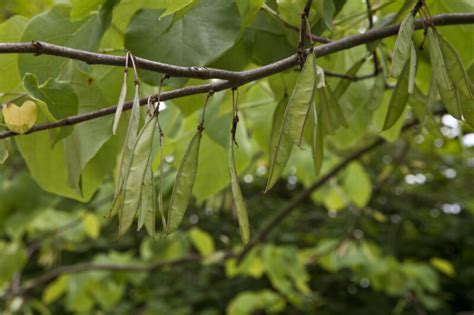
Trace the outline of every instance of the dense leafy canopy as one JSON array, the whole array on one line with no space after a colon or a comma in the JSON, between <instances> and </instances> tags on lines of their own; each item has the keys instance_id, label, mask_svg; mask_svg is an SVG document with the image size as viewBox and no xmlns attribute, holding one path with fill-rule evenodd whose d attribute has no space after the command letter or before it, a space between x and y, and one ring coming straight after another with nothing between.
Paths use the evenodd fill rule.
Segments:
<instances>
[{"instance_id":1,"label":"dense leafy canopy","mask_svg":"<svg viewBox=\"0 0 474 315\"><path fill-rule=\"evenodd\" d=\"M47 54L16 53L0 54L0 98L3 106L0 122L0 178L0 309L7 314L242 314L268 313L341 314L449 314L473 310L473 271L474 160L474 52L472 44L473 25L431 26L429 17L444 13L474 13L471 1L426 1L426 6L414 10L419 0L381 1L314 0L308 12L306 50L297 50L305 0L34 0L24 1L6 0L0 3L0 43L40 42L127 58L128 72L122 67L84 62ZM155 104L160 93L207 83L196 76L208 67L236 71L255 69L298 53L296 66L244 84L238 81L230 89L175 98ZM327 41L340 39L396 23L402 23L398 35L319 57L311 49ZM94 112L129 100L131 110L117 113L115 127L112 114L25 135L34 125L54 123L73 116ZM136 57L187 68L195 76L164 77L162 73L134 68ZM414 20L425 17L425 31L415 31ZM139 107L142 98L154 95L146 106Z\"/></svg>"}]
</instances>

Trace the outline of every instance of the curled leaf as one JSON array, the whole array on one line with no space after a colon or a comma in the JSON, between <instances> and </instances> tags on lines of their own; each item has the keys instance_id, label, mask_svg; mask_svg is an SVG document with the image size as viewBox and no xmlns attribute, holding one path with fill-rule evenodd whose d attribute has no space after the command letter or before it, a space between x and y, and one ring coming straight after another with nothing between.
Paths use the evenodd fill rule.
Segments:
<instances>
[{"instance_id":1,"label":"curled leaf","mask_svg":"<svg viewBox=\"0 0 474 315\"><path fill-rule=\"evenodd\" d=\"M23 134L29 131L33 127L37 120L37 105L32 101L25 101L20 108L15 103L9 103L3 107L2 111L5 124L12 131L19 134Z\"/></svg>"},{"instance_id":2,"label":"curled leaf","mask_svg":"<svg viewBox=\"0 0 474 315\"><path fill-rule=\"evenodd\" d=\"M408 88L408 92L410 95L414 93L416 77L417 65L417 58L416 49L412 41L411 43L411 47L410 52L411 52L410 56L409 67L409 75Z\"/></svg>"}]
</instances>

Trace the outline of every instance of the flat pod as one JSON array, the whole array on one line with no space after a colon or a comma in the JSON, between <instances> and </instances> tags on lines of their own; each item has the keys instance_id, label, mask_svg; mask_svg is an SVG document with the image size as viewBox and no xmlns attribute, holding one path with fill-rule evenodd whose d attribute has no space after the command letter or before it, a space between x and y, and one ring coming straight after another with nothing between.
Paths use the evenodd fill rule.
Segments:
<instances>
[{"instance_id":1,"label":"flat pod","mask_svg":"<svg viewBox=\"0 0 474 315\"><path fill-rule=\"evenodd\" d=\"M319 176L322 166L324 155L324 138L322 121L320 121L319 116L317 112L316 104L313 100L312 105L312 151L314 167L316 176Z\"/></svg>"},{"instance_id":2,"label":"flat pod","mask_svg":"<svg viewBox=\"0 0 474 315\"><path fill-rule=\"evenodd\" d=\"M19 134L23 134L29 131L33 127L37 120L37 106L35 102L29 101L25 101L20 108L15 103L9 103L3 107L2 111L5 124L12 131Z\"/></svg>"},{"instance_id":3,"label":"flat pod","mask_svg":"<svg viewBox=\"0 0 474 315\"><path fill-rule=\"evenodd\" d=\"M287 103L287 97L286 94L278 104L273 116L272 130L270 138L270 168L269 175L266 186L265 192L269 191L279 179L287 163L291 153L293 145L293 141L283 130L283 126L286 122L285 121L286 113L285 106Z\"/></svg>"},{"instance_id":4,"label":"flat pod","mask_svg":"<svg viewBox=\"0 0 474 315\"><path fill-rule=\"evenodd\" d=\"M250 238L250 232L248 216L247 208L240 188L237 173L235 162L234 151L234 141L232 135L229 137L228 154L228 164L231 182L231 188L238 219L240 233L243 244L247 244Z\"/></svg>"},{"instance_id":5,"label":"flat pod","mask_svg":"<svg viewBox=\"0 0 474 315\"><path fill-rule=\"evenodd\" d=\"M441 36L440 44L441 48L448 72L457 91L458 100L460 104L460 108L462 115L469 125L474 128L474 104L472 88L472 83L463 66L460 56L452 45L445 39Z\"/></svg>"},{"instance_id":6,"label":"flat pod","mask_svg":"<svg viewBox=\"0 0 474 315\"><path fill-rule=\"evenodd\" d=\"M138 134L138 130L140 121L139 87L137 84L135 87L135 94L130 116L129 123L126 134L124 143L121 151L120 156L118 163L118 168L117 175L115 179L114 199L110 210L108 216L112 216L116 214L118 209L122 206L123 199L121 196L123 189L123 184L126 172L129 167L130 161L132 157L134 148Z\"/></svg>"},{"instance_id":7,"label":"flat pod","mask_svg":"<svg viewBox=\"0 0 474 315\"><path fill-rule=\"evenodd\" d=\"M412 41L411 44L411 48L410 53L411 51L409 65L410 66L409 71L408 92L411 96L414 93L416 80L417 62L417 58L416 49Z\"/></svg>"},{"instance_id":8,"label":"flat pod","mask_svg":"<svg viewBox=\"0 0 474 315\"><path fill-rule=\"evenodd\" d=\"M283 130L292 140L296 145L301 145L305 123L307 118L310 106L314 96L316 81L316 58L314 53L310 53L307 57L302 70L298 77L295 87L291 95L287 106L285 115L288 122L283 124L284 129Z\"/></svg>"},{"instance_id":9,"label":"flat pod","mask_svg":"<svg viewBox=\"0 0 474 315\"><path fill-rule=\"evenodd\" d=\"M150 165L152 144L156 129L156 116L147 119L136 140L133 150L133 154L130 160L129 166L124 175L123 192L123 203L119 210L119 237L125 234L129 229L143 202L142 198L148 198L154 201L153 196L149 189L151 185L147 177L147 171ZM144 222L145 214L139 217L139 228ZM145 213L149 209L143 209Z\"/></svg>"},{"instance_id":10,"label":"flat pod","mask_svg":"<svg viewBox=\"0 0 474 315\"><path fill-rule=\"evenodd\" d=\"M404 67L410 56L411 50L413 31L414 33L414 17L412 14L408 14L402 22L399 30L392 58L391 76L396 77L400 76Z\"/></svg>"},{"instance_id":11,"label":"flat pod","mask_svg":"<svg viewBox=\"0 0 474 315\"><path fill-rule=\"evenodd\" d=\"M176 230L181 222L186 211L191 198L198 166L199 151L202 134L203 129L199 129L194 135L189 144L182 160L179 166L175 182L173 188L168 211L167 215L166 232L168 234Z\"/></svg>"},{"instance_id":12,"label":"flat pod","mask_svg":"<svg viewBox=\"0 0 474 315\"><path fill-rule=\"evenodd\" d=\"M409 98L408 89L409 82L410 64L407 62L398 80L395 88L390 99L388 111L386 117L384 124L383 130L390 129L398 120L404 111Z\"/></svg>"}]
</instances>

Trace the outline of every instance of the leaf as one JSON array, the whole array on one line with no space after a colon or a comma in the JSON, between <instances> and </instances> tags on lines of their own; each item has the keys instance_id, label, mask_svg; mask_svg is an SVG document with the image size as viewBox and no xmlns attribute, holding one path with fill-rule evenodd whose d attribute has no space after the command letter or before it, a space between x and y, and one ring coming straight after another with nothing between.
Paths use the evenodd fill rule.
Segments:
<instances>
[{"instance_id":1,"label":"leaf","mask_svg":"<svg viewBox=\"0 0 474 315\"><path fill-rule=\"evenodd\" d=\"M42 41L63 46L91 51L95 51L98 47L102 36L109 25L113 6L115 5L116 0L107 0L106 4L102 6L98 14L76 21L70 21L70 7L62 4L54 6L51 10L45 13L38 15L31 19L24 31L21 41L25 42L34 41ZM58 77L61 72L63 65L71 61L53 56L42 55L36 56L32 54L22 54L18 56L18 63L21 76L29 72L36 75L41 84L50 78ZM74 62L83 69L87 69L87 65L81 62ZM58 37L58 30L62 33Z\"/></svg>"},{"instance_id":2,"label":"leaf","mask_svg":"<svg viewBox=\"0 0 474 315\"><path fill-rule=\"evenodd\" d=\"M451 278L455 276L456 272L453 266L450 261L441 258L435 257L434 257L430 259L430 261L431 265L440 271Z\"/></svg>"},{"instance_id":3,"label":"leaf","mask_svg":"<svg viewBox=\"0 0 474 315\"><path fill-rule=\"evenodd\" d=\"M239 224L240 233L242 240L243 244L247 244L249 240L250 236L249 222L248 217L247 208L239 184L235 162L234 151L234 140L231 134L229 138L228 159L228 165L230 174L233 199L236 211Z\"/></svg>"},{"instance_id":4,"label":"leaf","mask_svg":"<svg viewBox=\"0 0 474 315\"><path fill-rule=\"evenodd\" d=\"M374 84L370 91L370 95L367 104L367 108L369 111L373 111L378 108L381 103L382 103L383 97L385 90L385 80L384 75L385 74L381 73L375 78L375 80Z\"/></svg>"},{"instance_id":5,"label":"leaf","mask_svg":"<svg viewBox=\"0 0 474 315\"><path fill-rule=\"evenodd\" d=\"M408 92L410 95L414 93L415 86L416 80L417 62L417 58L416 49L412 41L411 44L410 55L409 68L409 75L408 88Z\"/></svg>"},{"instance_id":6,"label":"leaf","mask_svg":"<svg viewBox=\"0 0 474 315\"><path fill-rule=\"evenodd\" d=\"M169 15L173 14L178 11L186 7L191 4L195 0L168 0L166 1L167 3L166 10L161 14L160 19Z\"/></svg>"},{"instance_id":7,"label":"leaf","mask_svg":"<svg viewBox=\"0 0 474 315\"><path fill-rule=\"evenodd\" d=\"M43 292L42 297L42 301L47 305L52 303L62 296L63 294L67 292L70 276L66 274L62 275L56 279L47 286Z\"/></svg>"},{"instance_id":8,"label":"leaf","mask_svg":"<svg viewBox=\"0 0 474 315\"><path fill-rule=\"evenodd\" d=\"M70 16L72 20L77 20L89 15L91 12L97 10L101 4L105 2L105 0L72 0L72 8Z\"/></svg>"},{"instance_id":9,"label":"leaf","mask_svg":"<svg viewBox=\"0 0 474 315\"><path fill-rule=\"evenodd\" d=\"M83 223L85 232L89 237L93 239L97 239L100 233L101 224L99 218L95 215L91 213L85 213L82 218Z\"/></svg>"},{"instance_id":10,"label":"leaf","mask_svg":"<svg viewBox=\"0 0 474 315\"><path fill-rule=\"evenodd\" d=\"M211 236L206 232L196 227L193 227L193 228L189 230L188 234L193 244L196 248L200 254L201 256L206 257L210 255L215 252L215 247L214 242Z\"/></svg>"},{"instance_id":11,"label":"leaf","mask_svg":"<svg viewBox=\"0 0 474 315\"><path fill-rule=\"evenodd\" d=\"M319 176L322 167L322 163L324 158L324 142L323 125L319 118L317 111L316 104L313 100L312 105L312 115L313 113L312 120L312 152L315 172L316 176Z\"/></svg>"},{"instance_id":12,"label":"leaf","mask_svg":"<svg viewBox=\"0 0 474 315\"><path fill-rule=\"evenodd\" d=\"M5 92L13 91L18 87L21 82L21 77L18 70L18 55L12 54L0 54L0 67L2 75L0 77L0 91ZM0 42L19 42L26 26L28 22L28 19L22 16L14 16L0 24Z\"/></svg>"},{"instance_id":13,"label":"leaf","mask_svg":"<svg viewBox=\"0 0 474 315\"><path fill-rule=\"evenodd\" d=\"M302 141L305 123L307 119L311 103L314 97L316 81L316 58L314 53L310 53L307 57L306 61L298 78L294 89L290 97L289 102L286 108L285 118L286 122L282 126L282 131L289 136L295 144L300 145Z\"/></svg>"},{"instance_id":14,"label":"leaf","mask_svg":"<svg viewBox=\"0 0 474 315\"><path fill-rule=\"evenodd\" d=\"M78 113L79 105L79 100L72 86L67 81L59 81L55 79L48 79L43 85L39 85L37 77L34 74L26 73L23 79L23 86L30 96L37 100L44 102L47 106L47 112L51 114L55 120L75 115ZM59 141L72 133L74 127L70 126L71 127L61 127L60 131L53 140L53 145Z\"/></svg>"},{"instance_id":15,"label":"leaf","mask_svg":"<svg viewBox=\"0 0 474 315\"><path fill-rule=\"evenodd\" d=\"M166 232L166 234L169 234L177 229L183 218L190 201L197 171L199 154L199 149L202 136L202 129L199 129L194 135L189 144L182 160L179 166L169 205Z\"/></svg>"},{"instance_id":16,"label":"leaf","mask_svg":"<svg viewBox=\"0 0 474 315\"><path fill-rule=\"evenodd\" d=\"M341 78L335 89L334 94L336 95L337 99L340 99L347 90L351 83L352 83L351 80L346 80L348 79ZM355 76L365 62L365 59L360 60L362 61L357 62L347 71L347 75L351 76Z\"/></svg>"},{"instance_id":17,"label":"leaf","mask_svg":"<svg viewBox=\"0 0 474 315\"><path fill-rule=\"evenodd\" d=\"M328 85L328 87L319 89L317 90L318 96L317 105L318 103L320 107L318 113L321 117L324 132L332 135L335 131L341 127L348 127L348 125L343 114L339 102Z\"/></svg>"},{"instance_id":18,"label":"leaf","mask_svg":"<svg viewBox=\"0 0 474 315\"><path fill-rule=\"evenodd\" d=\"M317 13L319 17L323 20L326 26L329 30L333 30L333 19L336 9L333 0L317 0L316 3Z\"/></svg>"},{"instance_id":19,"label":"leaf","mask_svg":"<svg viewBox=\"0 0 474 315\"><path fill-rule=\"evenodd\" d=\"M264 0L237 0L236 2L241 18L241 31L242 31L246 28L251 25L261 7L263 6L264 2Z\"/></svg>"},{"instance_id":20,"label":"leaf","mask_svg":"<svg viewBox=\"0 0 474 315\"><path fill-rule=\"evenodd\" d=\"M383 130L389 129L398 121L405 109L406 105L408 101L408 91L410 64L411 63L407 62L401 74L391 97L387 114L385 120Z\"/></svg>"},{"instance_id":21,"label":"leaf","mask_svg":"<svg viewBox=\"0 0 474 315\"><path fill-rule=\"evenodd\" d=\"M3 107L2 111L5 124L12 131L19 134L23 134L29 131L33 127L37 120L37 105L32 101L25 101L20 108L15 103L9 103Z\"/></svg>"},{"instance_id":22,"label":"leaf","mask_svg":"<svg viewBox=\"0 0 474 315\"><path fill-rule=\"evenodd\" d=\"M123 236L129 229L139 209L142 202L142 197L148 197L154 202L153 195L143 196L144 188L151 157L151 148L156 130L156 116L148 117L148 118L138 135L131 151L132 154L123 177L123 186L122 191L123 197L123 203L119 210L119 230L118 237ZM145 216L143 215L143 220L139 224L139 229L143 225ZM144 207L145 214L148 210ZM149 186L146 191L150 188Z\"/></svg>"},{"instance_id":23,"label":"leaf","mask_svg":"<svg viewBox=\"0 0 474 315\"><path fill-rule=\"evenodd\" d=\"M183 66L204 66L215 60L227 50L232 47L240 31L240 18L235 2L226 0L201 0L194 6L180 19L174 22L171 16L164 17L160 20L155 17L163 11L158 10L142 9L134 15L125 33L125 47L138 56L166 63ZM159 74L140 76L148 83L155 84Z\"/></svg>"},{"instance_id":24,"label":"leaf","mask_svg":"<svg viewBox=\"0 0 474 315\"><path fill-rule=\"evenodd\" d=\"M412 43L412 38L414 30L414 17L410 12L404 19L401 24L398 34L392 58L391 76L395 77L399 77L402 71L410 56L411 47Z\"/></svg>"},{"instance_id":25,"label":"leaf","mask_svg":"<svg viewBox=\"0 0 474 315\"><path fill-rule=\"evenodd\" d=\"M474 105L472 87L472 83L463 66L460 56L455 49L445 38L441 37L440 44L448 74L451 78L454 85L458 92L460 104L463 116L470 125L474 128Z\"/></svg>"},{"instance_id":26,"label":"leaf","mask_svg":"<svg viewBox=\"0 0 474 315\"><path fill-rule=\"evenodd\" d=\"M362 208L366 206L370 200L372 193L372 184L369 176L363 166L359 162L354 162L349 165L346 172L344 180L344 189L353 202L357 207Z\"/></svg>"},{"instance_id":27,"label":"leaf","mask_svg":"<svg viewBox=\"0 0 474 315\"><path fill-rule=\"evenodd\" d=\"M123 109L127 92L127 85L128 69L126 68L124 72L124 77L120 94L119 99L117 104L117 108L114 117L112 132L115 136L116 135L119 123L119 122ZM127 53L127 57L128 59L128 55Z\"/></svg>"}]
</instances>

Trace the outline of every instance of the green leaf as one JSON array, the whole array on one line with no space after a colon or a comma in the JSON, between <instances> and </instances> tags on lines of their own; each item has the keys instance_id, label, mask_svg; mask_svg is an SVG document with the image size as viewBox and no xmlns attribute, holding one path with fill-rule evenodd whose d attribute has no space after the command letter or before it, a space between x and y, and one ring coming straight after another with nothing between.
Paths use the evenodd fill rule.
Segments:
<instances>
[{"instance_id":1,"label":"green leaf","mask_svg":"<svg viewBox=\"0 0 474 315\"><path fill-rule=\"evenodd\" d=\"M194 0L166 0L167 4L166 6L166 10L161 14L160 19L169 15L173 14L182 9L193 3Z\"/></svg>"},{"instance_id":2,"label":"green leaf","mask_svg":"<svg viewBox=\"0 0 474 315\"><path fill-rule=\"evenodd\" d=\"M150 157L147 169L145 171L145 176L144 180L140 206L139 213L138 230L142 227L143 223L147 232L151 237L154 237L156 230L156 194L153 170L152 169L152 160Z\"/></svg>"},{"instance_id":3,"label":"green leaf","mask_svg":"<svg viewBox=\"0 0 474 315\"><path fill-rule=\"evenodd\" d=\"M239 224L240 233L242 240L243 244L247 244L249 240L250 236L249 222L248 217L247 208L239 184L235 162L234 151L234 140L231 135L229 138L228 159L228 164L231 181L231 186L233 197L235 207Z\"/></svg>"},{"instance_id":4,"label":"green leaf","mask_svg":"<svg viewBox=\"0 0 474 315\"><path fill-rule=\"evenodd\" d=\"M316 0L315 2L316 8L316 12L322 21L323 20L326 26L329 30L333 30L333 19L336 9L333 0Z\"/></svg>"},{"instance_id":5,"label":"green leaf","mask_svg":"<svg viewBox=\"0 0 474 315\"><path fill-rule=\"evenodd\" d=\"M367 102L367 110L372 111L373 111L378 108L378 106L382 103L383 97L385 90L385 81L384 74L380 73L375 79L373 86L370 91L370 95L369 98Z\"/></svg>"},{"instance_id":6,"label":"green leaf","mask_svg":"<svg viewBox=\"0 0 474 315\"><path fill-rule=\"evenodd\" d=\"M263 0L236 0L236 2L241 19L241 31L251 25L261 7L262 7L265 1Z\"/></svg>"},{"instance_id":7,"label":"green leaf","mask_svg":"<svg viewBox=\"0 0 474 315\"><path fill-rule=\"evenodd\" d=\"M2 74L0 77L0 91L5 92L13 91L18 87L21 82L21 77L18 70L18 56L14 54L0 54L0 69ZM0 42L19 42L28 21L25 17L19 16L14 16L0 24Z\"/></svg>"},{"instance_id":8,"label":"green leaf","mask_svg":"<svg viewBox=\"0 0 474 315\"><path fill-rule=\"evenodd\" d=\"M346 172L344 180L344 189L353 202L357 207L362 208L366 206L370 200L372 193L372 186L370 178L364 168L360 163L354 162L349 165Z\"/></svg>"},{"instance_id":9,"label":"green leaf","mask_svg":"<svg viewBox=\"0 0 474 315\"><path fill-rule=\"evenodd\" d=\"M24 31L21 41L42 41L63 46L91 51L96 50L103 34L108 27L110 22L111 12L113 5L108 3L115 1L108 0L107 5L103 5L99 13L78 21L70 21L70 7L66 5L56 5L49 11L32 18ZM18 59L19 69L22 76L29 72L36 75L41 84L50 78L55 78L60 74L63 64L71 62L66 59L45 55L35 56L31 54L19 54ZM74 62L85 69L87 66L80 62ZM61 30L61 36L58 36L58 30Z\"/></svg>"},{"instance_id":10,"label":"green leaf","mask_svg":"<svg viewBox=\"0 0 474 315\"><path fill-rule=\"evenodd\" d=\"M72 8L70 16L72 20L77 20L87 16L93 11L95 11L107 0L72 0Z\"/></svg>"},{"instance_id":11,"label":"green leaf","mask_svg":"<svg viewBox=\"0 0 474 315\"><path fill-rule=\"evenodd\" d=\"M43 292L42 299L42 301L46 304L50 304L59 299L63 294L67 292L68 287L69 283L69 275L66 274L59 277L52 282L47 286Z\"/></svg>"},{"instance_id":12,"label":"green leaf","mask_svg":"<svg viewBox=\"0 0 474 315\"><path fill-rule=\"evenodd\" d=\"M196 227L193 227L193 228L189 230L188 234L193 244L200 254L201 256L206 257L210 255L215 252L215 247L214 242L211 236L206 232Z\"/></svg>"},{"instance_id":13,"label":"green leaf","mask_svg":"<svg viewBox=\"0 0 474 315\"><path fill-rule=\"evenodd\" d=\"M407 62L401 74L391 97L387 114L385 120L383 130L389 129L398 121L405 109L409 97L408 92L409 76L410 68L410 64L411 63Z\"/></svg>"},{"instance_id":14,"label":"green leaf","mask_svg":"<svg viewBox=\"0 0 474 315\"><path fill-rule=\"evenodd\" d=\"M244 291L237 294L230 302L227 307L227 315L249 315L256 314L260 310L267 311L264 313L270 313L268 314L283 312L286 306L286 300L278 294L270 290L263 290L259 291Z\"/></svg>"},{"instance_id":15,"label":"green leaf","mask_svg":"<svg viewBox=\"0 0 474 315\"><path fill-rule=\"evenodd\" d=\"M146 179L149 175L146 170L150 170L150 165L152 150L152 145L157 126L156 124L157 120L156 116L151 117L149 115L148 118L138 135L131 151L132 154L123 177L123 186L122 190L123 196L123 203L119 210L119 238L127 232L136 216L140 207L143 202L142 198L148 198L153 200L153 194L149 194L144 195L143 192L150 192L144 188ZM142 215L142 221L139 220L139 229L144 223L144 219L147 215ZM149 210L143 207L145 213Z\"/></svg>"},{"instance_id":16,"label":"green leaf","mask_svg":"<svg viewBox=\"0 0 474 315\"><path fill-rule=\"evenodd\" d=\"M4 286L13 277L16 272L21 270L27 261L27 254L25 249L21 243L14 242L8 243L0 240L0 253L2 253L0 256L0 286Z\"/></svg>"},{"instance_id":17,"label":"green leaf","mask_svg":"<svg viewBox=\"0 0 474 315\"><path fill-rule=\"evenodd\" d=\"M225 0L202 0L194 6L180 19L175 21L169 16L160 20L156 18L161 12L160 10L140 10L133 16L125 35L125 47L138 56L171 64L185 66L203 66L215 60L227 50L232 47L239 33L240 27L240 18L235 3ZM151 84L156 84L157 75L141 77Z\"/></svg>"},{"instance_id":18,"label":"green leaf","mask_svg":"<svg viewBox=\"0 0 474 315\"><path fill-rule=\"evenodd\" d=\"M341 127L349 127L342 111L339 103L336 97L329 86L328 87L317 89L318 99L316 100L317 108L319 103L318 113L321 117L323 131L328 134L332 134Z\"/></svg>"},{"instance_id":19,"label":"green leaf","mask_svg":"<svg viewBox=\"0 0 474 315\"><path fill-rule=\"evenodd\" d=\"M334 94L336 95L337 99L340 99L344 94L345 93L352 82L353 81L342 78L339 82L335 89ZM347 71L347 75L351 76L355 76L358 72L366 60L364 59L358 62L357 62Z\"/></svg>"},{"instance_id":20,"label":"green leaf","mask_svg":"<svg viewBox=\"0 0 474 315\"><path fill-rule=\"evenodd\" d=\"M168 234L176 230L181 222L188 206L191 197L197 171L199 154L199 149L202 136L202 129L198 129L191 140L187 148L178 170L169 205L166 232Z\"/></svg>"},{"instance_id":21,"label":"green leaf","mask_svg":"<svg viewBox=\"0 0 474 315\"><path fill-rule=\"evenodd\" d=\"M414 93L415 86L416 80L417 62L417 58L416 49L412 41L411 44L410 55L409 68L409 75L408 88L408 92L410 95Z\"/></svg>"},{"instance_id":22,"label":"green leaf","mask_svg":"<svg viewBox=\"0 0 474 315\"><path fill-rule=\"evenodd\" d=\"M324 135L323 124L319 117L317 111L316 104L313 100L312 105L312 152L315 172L316 176L319 176L322 167L322 163L324 158Z\"/></svg>"},{"instance_id":23,"label":"green leaf","mask_svg":"<svg viewBox=\"0 0 474 315\"><path fill-rule=\"evenodd\" d=\"M282 126L282 131L292 140L294 144L301 146L305 124L309 113L311 103L314 97L316 86L316 58L314 53L310 53L307 57L306 61L298 78L294 89L290 97L285 114L285 121Z\"/></svg>"},{"instance_id":24,"label":"green leaf","mask_svg":"<svg viewBox=\"0 0 474 315\"><path fill-rule=\"evenodd\" d=\"M79 100L74 90L68 82L64 81L59 81L55 79L48 79L44 84L39 85L37 77L34 74L26 73L23 79L23 86L30 96L45 103L47 107L47 113L49 113L53 116L54 120L76 115L78 113L79 105ZM72 133L74 127L61 127L59 133L54 138L52 142L54 146L59 141Z\"/></svg>"},{"instance_id":25,"label":"green leaf","mask_svg":"<svg viewBox=\"0 0 474 315\"><path fill-rule=\"evenodd\" d=\"M392 58L392 62L391 75L394 77L399 77L405 65L410 57L410 53L412 44L412 38L414 30L414 17L411 13L406 16L401 24L398 34Z\"/></svg>"}]
</instances>

